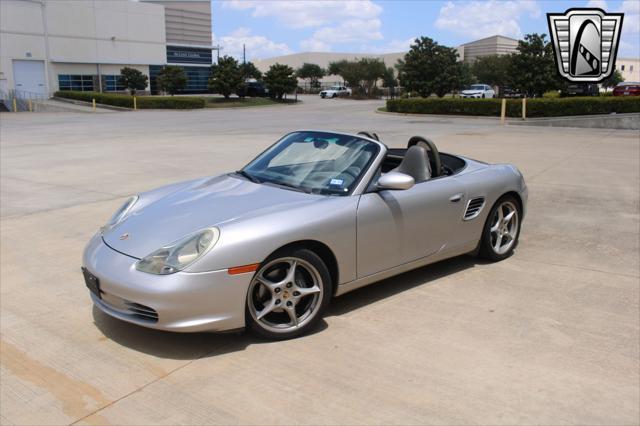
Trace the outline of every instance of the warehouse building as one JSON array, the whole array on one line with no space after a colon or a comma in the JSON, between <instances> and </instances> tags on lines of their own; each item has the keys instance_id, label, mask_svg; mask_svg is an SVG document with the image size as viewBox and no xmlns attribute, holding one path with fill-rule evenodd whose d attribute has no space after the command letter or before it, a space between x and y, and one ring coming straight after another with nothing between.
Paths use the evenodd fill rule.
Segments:
<instances>
[{"instance_id":1,"label":"warehouse building","mask_svg":"<svg viewBox=\"0 0 640 426\"><path fill-rule=\"evenodd\" d=\"M155 75L166 64L183 66L189 79L187 92L205 91L211 60L211 10L209 0L154 0L150 1L114 0L109 1L93 0L1 0L0 5L0 92L16 91L46 97L58 90L119 91L124 89L119 80L120 69L125 66L135 68L150 77L149 92L155 89Z\"/></svg>"},{"instance_id":2,"label":"warehouse building","mask_svg":"<svg viewBox=\"0 0 640 426\"><path fill-rule=\"evenodd\" d=\"M493 36L463 44L457 48L459 54L460 60L470 63L474 62L478 58L486 56L511 54L517 52L518 40L509 37L498 35Z\"/></svg>"}]
</instances>

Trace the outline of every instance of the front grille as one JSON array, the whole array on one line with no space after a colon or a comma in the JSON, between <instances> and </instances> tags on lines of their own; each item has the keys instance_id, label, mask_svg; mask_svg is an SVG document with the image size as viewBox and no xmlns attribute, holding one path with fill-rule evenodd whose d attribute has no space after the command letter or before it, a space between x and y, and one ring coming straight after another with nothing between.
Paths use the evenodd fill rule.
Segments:
<instances>
[{"instance_id":1,"label":"front grille","mask_svg":"<svg viewBox=\"0 0 640 426\"><path fill-rule=\"evenodd\" d=\"M158 322L158 313L154 309L147 306L126 300L123 301L126 306L128 311L135 317L140 319L154 322Z\"/></svg>"},{"instance_id":2,"label":"front grille","mask_svg":"<svg viewBox=\"0 0 640 426\"><path fill-rule=\"evenodd\" d=\"M485 200L484 197L477 197L469 200L466 211L465 210L464 220L470 220L478 216L484 205Z\"/></svg>"}]
</instances>

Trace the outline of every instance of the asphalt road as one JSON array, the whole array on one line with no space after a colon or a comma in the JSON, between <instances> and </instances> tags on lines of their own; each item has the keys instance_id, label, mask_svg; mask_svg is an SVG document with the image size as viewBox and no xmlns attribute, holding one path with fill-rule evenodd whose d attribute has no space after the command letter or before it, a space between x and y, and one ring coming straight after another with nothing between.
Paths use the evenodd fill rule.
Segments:
<instances>
[{"instance_id":1,"label":"asphalt road","mask_svg":"<svg viewBox=\"0 0 640 426\"><path fill-rule=\"evenodd\" d=\"M302 105L230 110L15 114L0 114L1 196L0 323L1 340L0 424L535 424L640 424L640 329L639 292L640 268L640 132L503 126L493 119L393 116L374 113L380 102L312 99ZM310 336L274 344L241 334L174 334L149 330L114 320L93 309L79 269L83 245L128 195L167 183L237 169L284 133L297 128L376 131L390 146L403 146L411 135L431 136L442 150L490 162L513 162L523 171L530 190L529 208L516 255L498 264L479 263L472 257L455 258L378 283L334 300L322 327Z\"/></svg>"}]
</instances>

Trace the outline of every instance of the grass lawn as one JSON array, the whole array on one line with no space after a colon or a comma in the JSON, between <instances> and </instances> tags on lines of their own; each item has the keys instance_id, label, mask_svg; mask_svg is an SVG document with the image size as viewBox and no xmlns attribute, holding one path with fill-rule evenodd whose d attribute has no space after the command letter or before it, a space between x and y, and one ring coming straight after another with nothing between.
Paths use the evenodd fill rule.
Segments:
<instances>
[{"instance_id":1,"label":"grass lawn","mask_svg":"<svg viewBox=\"0 0 640 426\"><path fill-rule=\"evenodd\" d=\"M296 102L292 99L289 99L280 101L269 98L245 98L241 99L236 97L227 99L220 97L206 97L206 108L224 108L247 107L263 106L281 104L292 104Z\"/></svg>"}]
</instances>

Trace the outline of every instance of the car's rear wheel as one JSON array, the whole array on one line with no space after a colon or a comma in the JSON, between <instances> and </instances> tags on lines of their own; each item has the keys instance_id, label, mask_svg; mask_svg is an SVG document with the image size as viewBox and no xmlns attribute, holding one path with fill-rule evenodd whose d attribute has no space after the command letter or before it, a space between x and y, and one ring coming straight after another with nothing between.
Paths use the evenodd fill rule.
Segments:
<instances>
[{"instance_id":1,"label":"car's rear wheel","mask_svg":"<svg viewBox=\"0 0 640 426\"><path fill-rule=\"evenodd\" d=\"M312 251L305 249L294 249L276 253L264 262L251 281L247 296L246 320L249 330L260 336L277 340L293 338L306 333L320 321L332 295L332 286L330 274L322 259Z\"/></svg>"},{"instance_id":2,"label":"car's rear wheel","mask_svg":"<svg viewBox=\"0 0 640 426\"><path fill-rule=\"evenodd\" d=\"M517 200L510 194L499 199L493 207L486 221L480 245L480 256L491 261L500 261L512 255L518 243L521 222L520 219L521 214Z\"/></svg>"}]
</instances>

